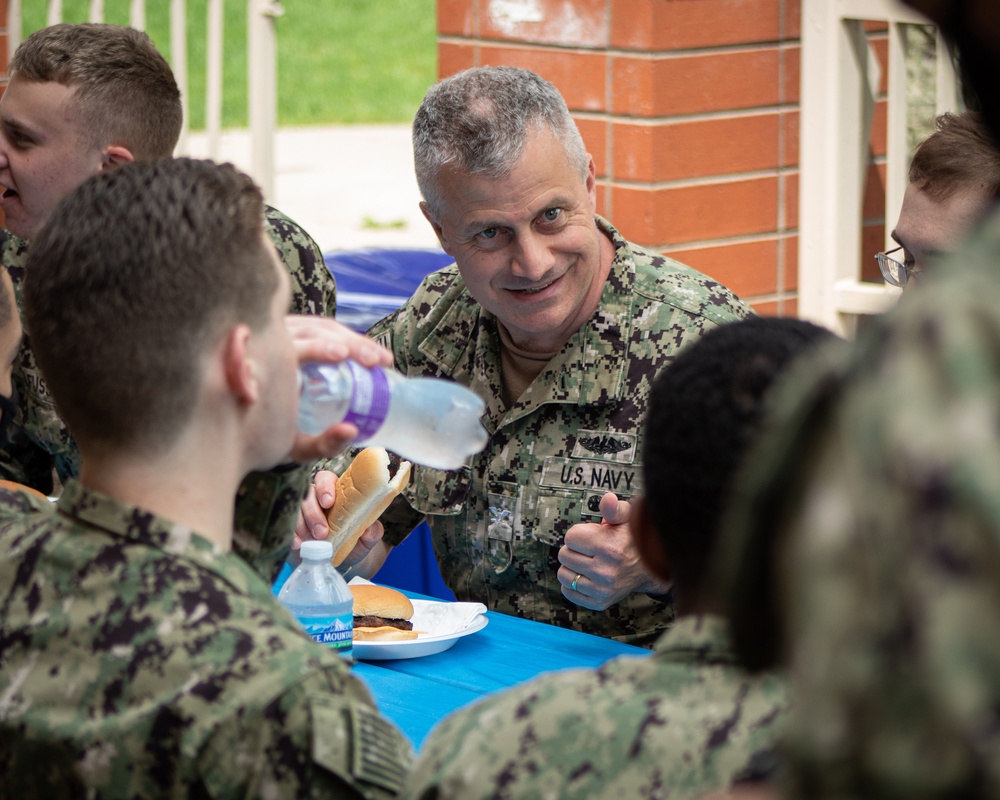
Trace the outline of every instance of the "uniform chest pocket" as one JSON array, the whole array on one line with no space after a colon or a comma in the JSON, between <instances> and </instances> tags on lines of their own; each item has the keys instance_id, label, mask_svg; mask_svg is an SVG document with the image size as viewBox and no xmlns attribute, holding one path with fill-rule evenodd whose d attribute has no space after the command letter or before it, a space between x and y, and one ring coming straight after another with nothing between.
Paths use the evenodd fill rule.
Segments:
<instances>
[{"instance_id":1,"label":"uniform chest pocket","mask_svg":"<svg viewBox=\"0 0 1000 800\"><path fill-rule=\"evenodd\" d=\"M540 544L546 547L558 547L562 545L566 530L573 525L584 521L600 522L599 502L600 495L580 489L558 490L510 483L489 482L485 518L485 559L498 575L509 567L515 555L521 550L523 556L528 557L527 549ZM594 508L592 512L587 511L588 503Z\"/></svg>"}]
</instances>

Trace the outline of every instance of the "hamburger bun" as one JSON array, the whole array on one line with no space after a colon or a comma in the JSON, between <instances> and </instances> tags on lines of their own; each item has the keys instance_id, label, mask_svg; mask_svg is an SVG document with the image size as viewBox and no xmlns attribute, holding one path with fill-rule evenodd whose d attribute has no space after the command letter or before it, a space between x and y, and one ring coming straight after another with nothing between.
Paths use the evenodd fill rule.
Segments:
<instances>
[{"instance_id":1,"label":"hamburger bun","mask_svg":"<svg viewBox=\"0 0 1000 800\"><path fill-rule=\"evenodd\" d=\"M354 597L354 621L353 635L355 641L395 641L416 639L419 633L413 630L410 620L414 611L412 604L408 598L400 592L391 588L372 584L350 584L349 587ZM368 624L358 624L361 619Z\"/></svg>"},{"instance_id":2,"label":"hamburger bun","mask_svg":"<svg viewBox=\"0 0 1000 800\"><path fill-rule=\"evenodd\" d=\"M390 471L390 459L385 449L380 447L370 447L361 450L337 481L334 506L326 512L330 533L328 539L334 547L333 565L338 567L350 552L366 529L376 521L405 486L409 478L411 464L402 460L394 476Z\"/></svg>"},{"instance_id":3,"label":"hamburger bun","mask_svg":"<svg viewBox=\"0 0 1000 800\"><path fill-rule=\"evenodd\" d=\"M354 596L354 616L376 616L393 619L401 619L408 620L412 617L414 610L411 601L402 593L388 587L371 584L350 584L349 588Z\"/></svg>"}]
</instances>

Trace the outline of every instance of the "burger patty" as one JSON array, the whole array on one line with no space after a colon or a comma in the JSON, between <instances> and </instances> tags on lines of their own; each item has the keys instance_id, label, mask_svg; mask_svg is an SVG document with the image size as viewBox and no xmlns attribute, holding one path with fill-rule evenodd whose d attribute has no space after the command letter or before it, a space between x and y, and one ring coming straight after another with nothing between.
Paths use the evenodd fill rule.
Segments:
<instances>
[{"instance_id":1,"label":"burger patty","mask_svg":"<svg viewBox=\"0 0 1000 800\"><path fill-rule=\"evenodd\" d=\"M373 615L365 615L363 616L354 616L352 624L356 627L378 627L389 626L404 630L412 630L412 622L409 620L394 618L385 618Z\"/></svg>"}]
</instances>

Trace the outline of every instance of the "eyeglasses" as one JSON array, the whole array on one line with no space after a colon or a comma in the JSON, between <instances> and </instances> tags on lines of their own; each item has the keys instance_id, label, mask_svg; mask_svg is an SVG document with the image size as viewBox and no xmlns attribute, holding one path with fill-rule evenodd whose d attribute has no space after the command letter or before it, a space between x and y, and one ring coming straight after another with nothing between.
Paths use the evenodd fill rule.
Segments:
<instances>
[{"instance_id":1,"label":"eyeglasses","mask_svg":"<svg viewBox=\"0 0 1000 800\"><path fill-rule=\"evenodd\" d=\"M918 275L920 271L912 267L907 266L899 260L889 257L891 254L903 249L903 246L899 246L889 251L875 254L883 279L891 285L901 288L905 286L908 280Z\"/></svg>"}]
</instances>

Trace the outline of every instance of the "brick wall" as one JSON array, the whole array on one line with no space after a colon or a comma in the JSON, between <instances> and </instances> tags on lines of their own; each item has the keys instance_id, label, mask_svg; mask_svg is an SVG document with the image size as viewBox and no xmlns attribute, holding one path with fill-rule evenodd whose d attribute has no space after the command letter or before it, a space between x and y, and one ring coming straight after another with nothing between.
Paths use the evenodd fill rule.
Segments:
<instances>
[{"instance_id":1,"label":"brick wall","mask_svg":"<svg viewBox=\"0 0 1000 800\"><path fill-rule=\"evenodd\" d=\"M765 314L794 316L797 308L797 259L800 0L437 0L439 73L441 78L471 66L504 64L532 69L553 82L564 95L598 168L598 207L627 238L673 256L719 279ZM866 205L865 258L883 247L884 159L873 162ZM882 137L874 136L873 151L884 156L884 100L880 112Z\"/></svg>"}]
</instances>

